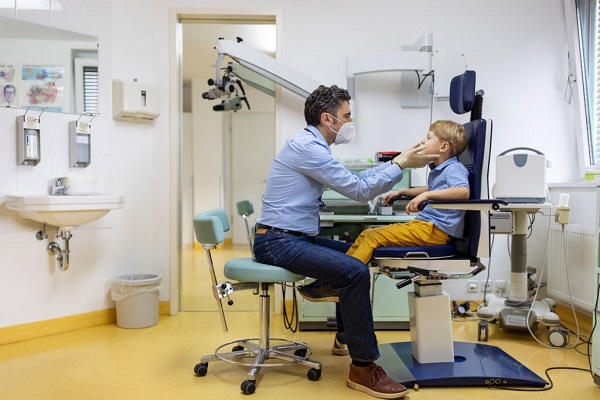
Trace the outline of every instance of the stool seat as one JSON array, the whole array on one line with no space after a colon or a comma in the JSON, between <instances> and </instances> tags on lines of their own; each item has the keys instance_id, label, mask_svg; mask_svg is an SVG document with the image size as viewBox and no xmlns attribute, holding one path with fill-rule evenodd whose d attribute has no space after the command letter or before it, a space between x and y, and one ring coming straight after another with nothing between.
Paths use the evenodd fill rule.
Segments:
<instances>
[{"instance_id":1,"label":"stool seat","mask_svg":"<svg viewBox=\"0 0 600 400\"><path fill-rule=\"evenodd\" d=\"M233 259L226 262L224 268L224 273L225 277L241 282L261 282L268 283L295 282L305 279L305 276L296 274L280 267L257 262L251 257Z\"/></svg>"}]
</instances>

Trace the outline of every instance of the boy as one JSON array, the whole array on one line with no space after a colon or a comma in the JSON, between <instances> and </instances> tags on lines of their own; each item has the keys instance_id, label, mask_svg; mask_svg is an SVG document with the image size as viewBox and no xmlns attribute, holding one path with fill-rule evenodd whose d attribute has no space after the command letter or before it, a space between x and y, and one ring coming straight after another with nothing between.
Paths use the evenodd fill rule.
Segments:
<instances>
[{"instance_id":1,"label":"boy","mask_svg":"<svg viewBox=\"0 0 600 400\"><path fill-rule=\"evenodd\" d=\"M466 148L467 140L464 128L461 124L446 120L441 120L433 123L421 143L425 148L421 154L439 154L439 158L428 164L431 169L428 179L428 186L424 187L396 190L385 195L384 201L389 204L390 199L399 196L413 197L406 206L406 213L417 212L419 204L427 200L453 200L468 199L470 194L468 178L468 172L464 166L457 158ZM407 223L397 223L382 227L366 229L361 233L352 246L346 253L368 264L375 248L383 246L434 245L447 243L450 237L458 237L462 235L464 226L464 210L434 209L428 206L419 211L415 219Z\"/></svg>"}]
</instances>

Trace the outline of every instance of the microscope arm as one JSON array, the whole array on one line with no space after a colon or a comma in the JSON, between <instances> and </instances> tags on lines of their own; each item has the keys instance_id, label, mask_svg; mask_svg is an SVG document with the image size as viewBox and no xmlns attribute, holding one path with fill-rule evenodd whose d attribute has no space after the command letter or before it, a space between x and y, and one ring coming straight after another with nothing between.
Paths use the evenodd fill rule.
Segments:
<instances>
[{"instance_id":1,"label":"microscope arm","mask_svg":"<svg viewBox=\"0 0 600 400\"><path fill-rule=\"evenodd\" d=\"M232 85L236 80L229 75L236 75L235 68L229 64L224 67L223 62L226 56L233 59L241 66L285 88L306 99L319 85L318 82L281 62L255 49L236 41L220 38L216 47L218 54L215 67L215 80L208 83L215 86L202 96L208 99L214 99L230 95L234 90ZM428 33L424 35L408 49L377 54L352 57L347 58L346 66L349 92L351 96L355 98L355 76L361 74L390 71L419 71L430 72L432 68L432 35ZM270 94L274 92L269 88L260 89L266 85L258 80L251 82L251 74L244 78L249 85ZM227 71L225 75L221 76L223 70Z\"/></svg>"},{"instance_id":2,"label":"microscope arm","mask_svg":"<svg viewBox=\"0 0 600 400\"><path fill-rule=\"evenodd\" d=\"M275 83L280 85L298 95L305 98L320 85L319 83L294 69L275 59L257 50L242 44L238 42L226 39L219 39L217 46L218 55L216 63L216 78L214 82L215 90L211 88L211 98L218 98L229 94L229 90L224 90L227 83L220 75L223 68L222 64L225 57L229 57L233 59L242 66ZM254 86L251 82L247 82L250 86Z\"/></svg>"}]
</instances>

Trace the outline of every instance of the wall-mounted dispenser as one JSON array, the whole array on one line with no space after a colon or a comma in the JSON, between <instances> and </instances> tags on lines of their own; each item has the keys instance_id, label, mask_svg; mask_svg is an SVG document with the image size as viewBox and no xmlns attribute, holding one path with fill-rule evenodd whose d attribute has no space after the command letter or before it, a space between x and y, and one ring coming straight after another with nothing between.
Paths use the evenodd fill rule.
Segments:
<instances>
[{"instance_id":1,"label":"wall-mounted dispenser","mask_svg":"<svg viewBox=\"0 0 600 400\"><path fill-rule=\"evenodd\" d=\"M76 121L69 121L69 163L70 167L77 167L84 168L90 165L91 161L91 122L95 117L94 115L91 120L87 122L83 121L80 121L81 117L86 114L82 114Z\"/></svg>"},{"instance_id":2,"label":"wall-mounted dispenser","mask_svg":"<svg viewBox=\"0 0 600 400\"><path fill-rule=\"evenodd\" d=\"M153 86L139 83L135 80L132 82L125 82L122 80L113 80L112 91L113 89L113 119L116 120L143 123L152 123L159 115L160 100L159 97L159 89Z\"/></svg>"},{"instance_id":3,"label":"wall-mounted dispenser","mask_svg":"<svg viewBox=\"0 0 600 400\"><path fill-rule=\"evenodd\" d=\"M40 120L41 115L43 112L38 116L27 116L28 109L25 114L17 117L17 165L23 165L36 166L41 160L41 144L40 139L41 135Z\"/></svg>"}]
</instances>

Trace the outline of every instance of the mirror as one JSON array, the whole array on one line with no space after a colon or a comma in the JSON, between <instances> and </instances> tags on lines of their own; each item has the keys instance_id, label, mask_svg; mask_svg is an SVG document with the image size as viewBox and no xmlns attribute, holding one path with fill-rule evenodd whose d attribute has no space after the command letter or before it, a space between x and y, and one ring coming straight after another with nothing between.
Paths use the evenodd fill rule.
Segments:
<instances>
[{"instance_id":1,"label":"mirror","mask_svg":"<svg viewBox=\"0 0 600 400\"><path fill-rule=\"evenodd\" d=\"M37 108L52 112L61 112L78 114L87 113L98 114L98 38L91 36L7 18L0 17L0 107Z\"/></svg>"}]
</instances>

